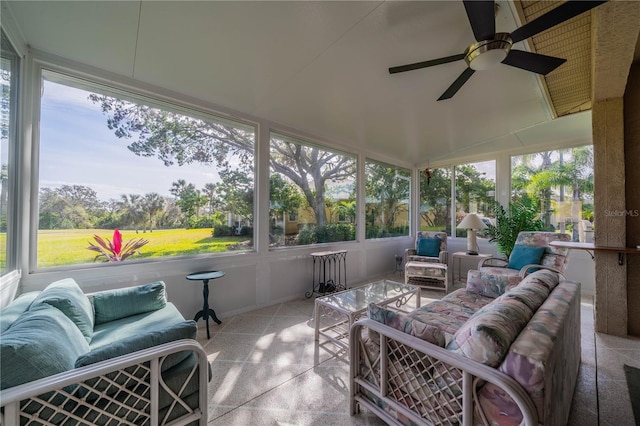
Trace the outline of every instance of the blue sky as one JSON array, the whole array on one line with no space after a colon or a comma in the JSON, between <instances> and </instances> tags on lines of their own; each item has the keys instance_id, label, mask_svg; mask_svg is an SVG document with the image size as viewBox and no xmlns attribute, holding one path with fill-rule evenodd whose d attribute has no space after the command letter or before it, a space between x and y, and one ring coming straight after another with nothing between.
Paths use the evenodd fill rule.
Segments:
<instances>
[{"instance_id":1,"label":"blue sky","mask_svg":"<svg viewBox=\"0 0 640 426\"><path fill-rule=\"evenodd\" d=\"M127 149L127 145L135 140L118 139L106 124L107 117L88 98L89 92L69 87L45 80L42 98L40 140L40 186L54 188L65 184L70 185L76 184L88 186L95 190L99 199L104 200L120 198L120 194L143 194L154 192L167 196L174 180L183 179L201 189L207 183L219 181L215 165L192 164L180 167L176 165L167 167L156 157L139 157Z\"/></svg>"}]
</instances>

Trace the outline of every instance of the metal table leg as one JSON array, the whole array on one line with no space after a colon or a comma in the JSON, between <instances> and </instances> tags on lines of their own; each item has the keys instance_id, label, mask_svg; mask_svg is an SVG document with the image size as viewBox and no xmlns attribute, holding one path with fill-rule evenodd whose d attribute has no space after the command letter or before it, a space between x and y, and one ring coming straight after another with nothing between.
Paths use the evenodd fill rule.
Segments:
<instances>
[{"instance_id":1,"label":"metal table leg","mask_svg":"<svg viewBox=\"0 0 640 426\"><path fill-rule=\"evenodd\" d=\"M201 318L205 319L207 331L207 338L210 339L209 322L209 317L211 317L217 324L221 324L221 321L217 317L215 311L209 307L208 301L209 291L208 283L209 279L203 279L203 309L196 314L194 320L196 322Z\"/></svg>"}]
</instances>

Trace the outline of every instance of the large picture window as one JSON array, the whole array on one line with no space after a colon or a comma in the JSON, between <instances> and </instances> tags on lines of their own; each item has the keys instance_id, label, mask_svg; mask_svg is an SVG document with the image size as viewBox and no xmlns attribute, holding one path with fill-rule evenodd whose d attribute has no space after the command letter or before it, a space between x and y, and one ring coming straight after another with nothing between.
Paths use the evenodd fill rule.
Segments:
<instances>
[{"instance_id":1,"label":"large picture window","mask_svg":"<svg viewBox=\"0 0 640 426\"><path fill-rule=\"evenodd\" d=\"M366 210L365 214L366 234L366 239L404 236L409 234L409 205L411 175L409 170L367 159L365 166L365 173L366 179L365 184Z\"/></svg>"},{"instance_id":2,"label":"large picture window","mask_svg":"<svg viewBox=\"0 0 640 426\"><path fill-rule=\"evenodd\" d=\"M0 275L4 275L15 268L13 256L8 248L11 242L11 230L9 224L9 194L14 174L13 165L9 158L16 146L16 125L18 76L19 58L3 32L0 36L1 45L0 64L0 88L1 92L0 107L0 163L1 167L0 174L1 183L0 194Z\"/></svg>"},{"instance_id":3,"label":"large picture window","mask_svg":"<svg viewBox=\"0 0 640 426\"><path fill-rule=\"evenodd\" d=\"M44 70L40 115L40 141L37 267L85 264L96 262L155 258L252 249L254 202L254 127L219 118L205 113L185 109ZM127 243L136 245L128 257L124 252ZM106 243L103 249L88 250L89 246L101 247L100 238ZM115 242L119 240L116 230L122 234L122 245Z\"/></svg>"},{"instance_id":4,"label":"large picture window","mask_svg":"<svg viewBox=\"0 0 640 426\"><path fill-rule=\"evenodd\" d=\"M356 196L356 157L350 155L318 147L296 139L272 133L270 147L270 247L290 246L355 240ZM289 220L294 212L295 221Z\"/></svg>"},{"instance_id":5,"label":"large picture window","mask_svg":"<svg viewBox=\"0 0 640 426\"><path fill-rule=\"evenodd\" d=\"M511 161L512 175L512 202L529 205L538 211L545 230L571 234L574 241L591 242L593 237L592 228L594 220L593 199L593 147L589 145L567 149L545 151L512 157Z\"/></svg>"}]
</instances>

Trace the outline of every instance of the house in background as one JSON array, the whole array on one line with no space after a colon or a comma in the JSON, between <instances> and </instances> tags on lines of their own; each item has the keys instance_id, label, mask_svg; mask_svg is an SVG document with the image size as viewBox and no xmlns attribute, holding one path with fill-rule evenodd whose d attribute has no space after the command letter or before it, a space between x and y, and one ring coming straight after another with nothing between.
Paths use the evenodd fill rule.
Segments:
<instances>
[{"instance_id":1,"label":"house in background","mask_svg":"<svg viewBox=\"0 0 640 426\"><path fill-rule=\"evenodd\" d=\"M511 157L593 144L595 184L595 241L602 246L633 247L640 245L640 218L626 213L640 210L640 194L633 185L640 180L640 122L634 113L640 105L640 3L611 1L569 23L517 44L518 48L569 59L567 65L544 78L503 64L475 74L450 100L436 101L466 67L464 60L390 76L387 68L461 53L474 39L462 2L57 2L1 2L3 67L11 81L8 103L11 115L2 121L10 137L3 140L2 157L6 161L7 229L1 290L3 306L19 292L41 289L54 280L71 276L88 292L164 279L170 298L187 318L199 309L202 289L184 279L191 271L222 269L227 274L214 284L212 302L221 318L301 296L308 289L311 272L310 253L319 249L317 244L270 249L269 184L276 141L283 138L302 149L317 149L353 163L352 176L356 183L355 239L321 245L321 249L346 249L348 282L364 282L394 270L396 255L412 244L420 223L422 181L423 170L494 161L495 198L504 204L510 200ZM49 167L60 160L54 136L84 134L99 140L106 136L83 127L85 102L68 96L75 89L100 95L107 113L124 112L127 104L145 105L228 131L224 141L251 148L251 155L229 165L251 169L253 244L251 250L135 261L121 265L39 266L38 208L42 189L54 184L91 183L99 173L119 173L83 159L99 145L81 144L70 151L76 166L89 166L72 181L60 178ZM596 252L594 264L586 254L575 252L568 278L588 283L586 290L596 294L596 330L608 333L640 335L640 317L627 314L640 306L640 262L637 256L619 266L617 253ZM369 239L365 228L367 195L366 164L383 163L410 174L409 228L406 235ZM496 30L510 32L555 2L499 2ZM175 137L161 141L148 139L130 148L140 154L136 177L121 190L149 194L152 182L166 173L146 170L145 150L154 143L171 144ZM70 122L48 121L58 109L45 107L62 98L69 105ZM191 164L193 180L211 172ZM121 126L119 137L137 133L141 128ZM466 242L453 236L449 247L462 249ZM209 158L210 153L198 151L189 158ZM448 198L452 211L457 211L455 196ZM495 247L487 245L480 250L495 252ZM102 160L116 154L100 153Z\"/></svg>"}]
</instances>

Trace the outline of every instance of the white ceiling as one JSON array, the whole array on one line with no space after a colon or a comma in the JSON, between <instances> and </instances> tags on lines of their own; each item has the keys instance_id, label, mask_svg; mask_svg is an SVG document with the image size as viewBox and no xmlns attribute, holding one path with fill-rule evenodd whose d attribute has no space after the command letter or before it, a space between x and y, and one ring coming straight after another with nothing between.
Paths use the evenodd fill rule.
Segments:
<instances>
[{"instance_id":1,"label":"white ceiling","mask_svg":"<svg viewBox=\"0 0 640 426\"><path fill-rule=\"evenodd\" d=\"M461 1L366 2L318 1L297 2L147 1L6 2L26 42L33 48L110 71L311 134L345 146L354 146L371 155L417 165L503 150L591 140L590 112L552 120L536 75L504 65L474 75L452 100L435 101L466 67L464 61L389 76L388 67L462 53L474 38ZM502 1L496 30L510 32L518 27L510 6Z\"/></svg>"}]
</instances>

